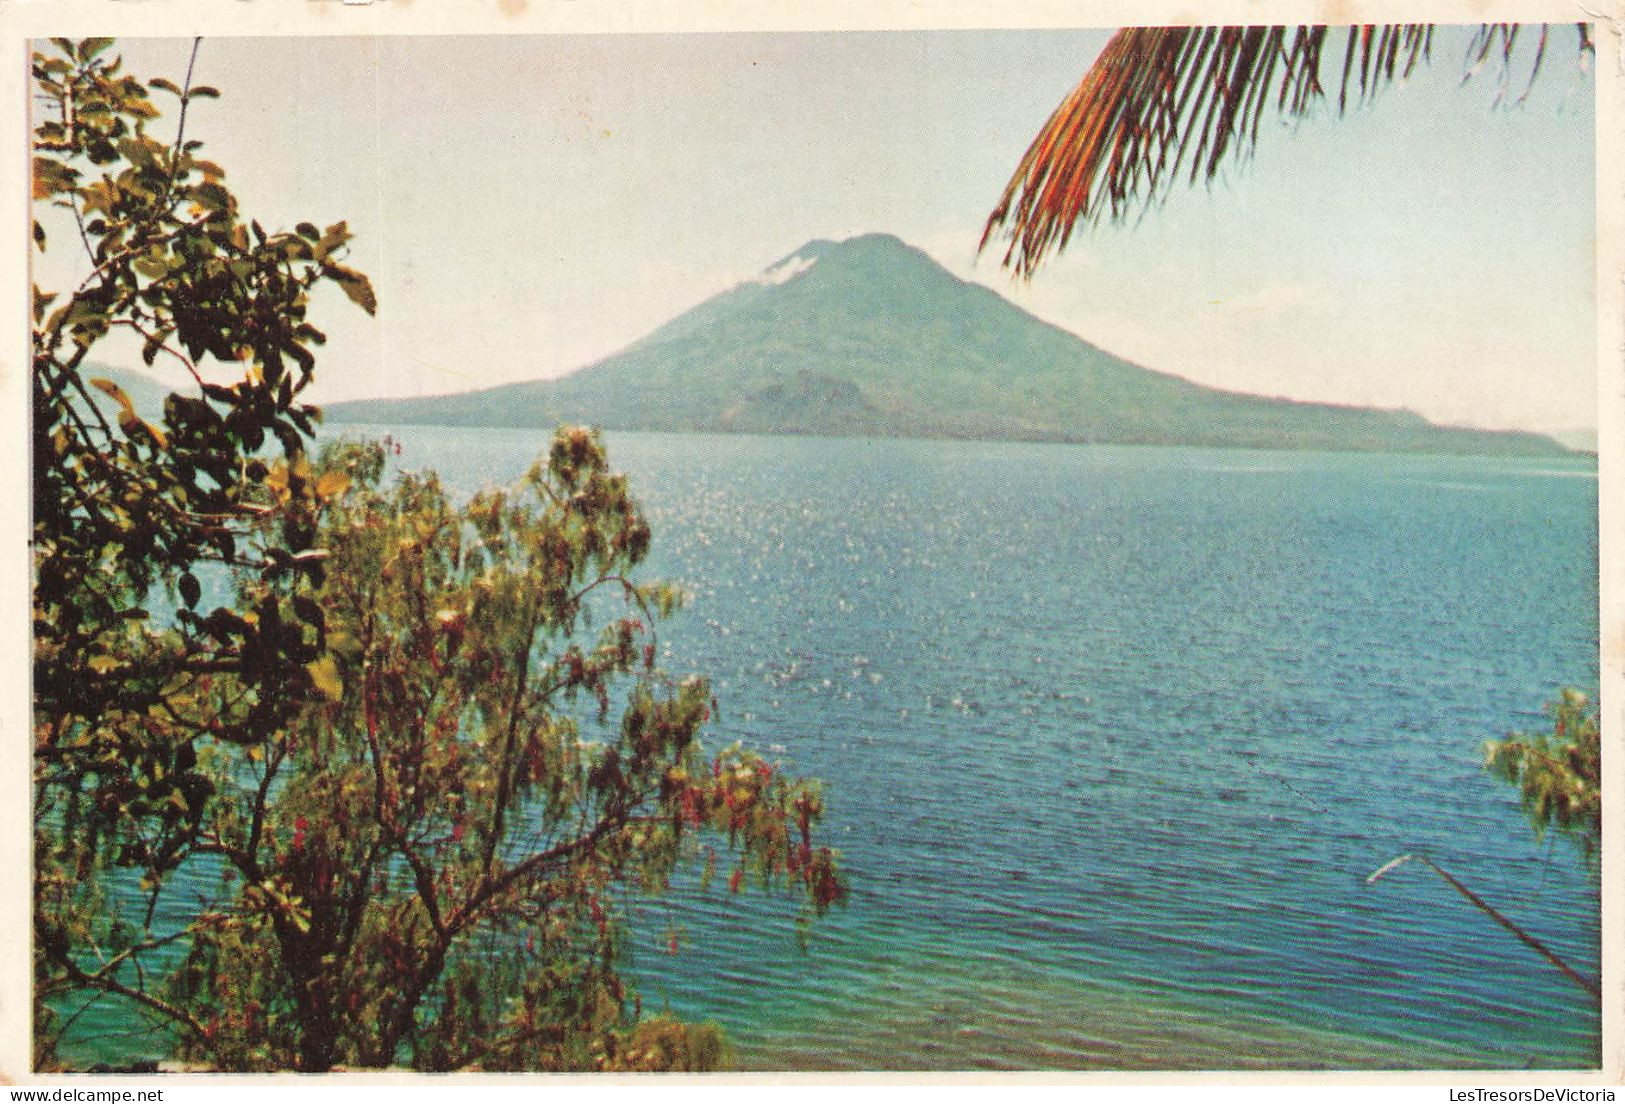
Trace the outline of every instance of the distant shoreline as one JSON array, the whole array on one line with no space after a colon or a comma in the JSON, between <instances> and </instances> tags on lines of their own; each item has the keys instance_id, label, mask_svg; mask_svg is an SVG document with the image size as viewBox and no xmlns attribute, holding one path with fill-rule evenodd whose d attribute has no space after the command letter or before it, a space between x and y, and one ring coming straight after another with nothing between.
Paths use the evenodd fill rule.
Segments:
<instances>
[{"instance_id":1,"label":"distant shoreline","mask_svg":"<svg viewBox=\"0 0 1625 1104\"><path fill-rule=\"evenodd\" d=\"M1321 447L1308 445L1190 441L1120 440L1085 439L1062 436L1022 436L935 434L849 434L788 430L772 432L715 428L632 428L593 426L606 434L630 433L681 436L844 441L899 441L950 442L968 444L1094 446L1163 449L1180 449L1290 454L1428 456L1432 457L1531 460L1586 459L1596 464L1597 452L1567 447L1545 435L1529 434L1552 442L1553 451L1530 451L1480 452L1381 448ZM392 434L407 429L515 433L530 432L544 438L552 433L554 426L494 425L428 421L383 421L378 420L325 419L321 424L322 431L375 428ZM1466 430L1473 433L1522 433L1526 431Z\"/></svg>"}]
</instances>

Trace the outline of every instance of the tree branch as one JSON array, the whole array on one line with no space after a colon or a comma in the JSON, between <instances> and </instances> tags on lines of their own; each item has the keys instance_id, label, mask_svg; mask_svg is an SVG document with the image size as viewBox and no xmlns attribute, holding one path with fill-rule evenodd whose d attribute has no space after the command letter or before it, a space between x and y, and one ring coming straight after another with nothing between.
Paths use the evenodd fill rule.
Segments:
<instances>
[{"instance_id":1,"label":"tree branch","mask_svg":"<svg viewBox=\"0 0 1625 1104\"><path fill-rule=\"evenodd\" d=\"M66 956L52 953L52 958L74 981L83 986L119 995L136 1002L162 1015L179 1025L198 1038L207 1038L204 1026L184 1010L161 999L129 986L113 978L87 974Z\"/></svg>"}]
</instances>

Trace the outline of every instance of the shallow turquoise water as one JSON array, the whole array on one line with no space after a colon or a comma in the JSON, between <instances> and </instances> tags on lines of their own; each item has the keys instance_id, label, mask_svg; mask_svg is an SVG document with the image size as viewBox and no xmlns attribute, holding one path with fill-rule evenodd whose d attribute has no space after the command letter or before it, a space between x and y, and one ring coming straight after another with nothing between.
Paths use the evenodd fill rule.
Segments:
<instances>
[{"instance_id":1,"label":"shallow turquoise water","mask_svg":"<svg viewBox=\"0 0 1625 1104\"><path fill-rule=\"evenodd\" d=\"M816 923L803 950L784 899L688 889L644 906L636 967L645 1004L724 1023L748 1068L1210 1068L1589 1067L1598 1061L1598 1016L1593 1000L1415 863L1370 886L1365 877L1397 853L1423 850L1584 971L1597 971L1597 893L1567 842L1535 844L1511 791L1481 771L1482 741L1534 724L1559 685L1596 685L1595 465L1580 462L973 443L611 434L610 454L649 507L656 541L650 573L684 582L692 602L661 634L667 668L709 674L723 709L711 741L746 740L827 783L826 839L842 849L854 890L850 906ZM548 438L547 433L398 429L406 466L433 466L460 489L515 478ZM681 954L664 953L668 926L684 933Z\"/></svg>"}]
</instances>

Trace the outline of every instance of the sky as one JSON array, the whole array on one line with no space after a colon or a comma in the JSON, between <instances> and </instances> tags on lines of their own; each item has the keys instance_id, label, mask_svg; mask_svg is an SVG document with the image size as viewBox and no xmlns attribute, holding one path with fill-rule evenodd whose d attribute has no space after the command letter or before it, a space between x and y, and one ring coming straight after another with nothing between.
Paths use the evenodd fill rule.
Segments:
<instances>
[{"instance_id":1,"label":"sky","mask_svg":"<svg viewBox=\"0 0 1625 1104\"><path fill-rule=\"evenodd\" d=\"M245 210L268 227L346 220L357 236L349 262L372 276L381 306L372 320L331 290L314 303L311 319L330 334L310 397L317 401L442 393L562 374L617 351L697 303L759 273L809 240L886 231L922 248L959 276L984 283L1035 314L1133 362L1214 386L1293 398L1409 408L1441 422L1556 432L1596 426L1593 95L1570 29L1556 27L1541 76L1521 103L1528 66L1518 66L1507 89L1493 66L1464 85L1466 31L1441 30L1429 68L1339 120L1331 106L1300 122L1267 120L1256 155L1207 186L1181 187L1141 220L1082 233L1026 285L999 268L1002 250L975 251L985 221L1030 140L1107 40L1101 30L370 38L204 39L193 78L223 93L192 108L187 131L226 172ZM146 39L119 43L130 72L180 80L191 41Z\"/></svg>"}]
</instances>

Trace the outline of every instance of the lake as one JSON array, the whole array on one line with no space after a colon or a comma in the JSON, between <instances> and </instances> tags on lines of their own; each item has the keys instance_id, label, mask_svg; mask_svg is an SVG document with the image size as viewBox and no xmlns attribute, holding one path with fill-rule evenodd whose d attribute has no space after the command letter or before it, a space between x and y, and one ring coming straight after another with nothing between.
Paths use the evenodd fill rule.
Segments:
<instances>
[{"instance_id":1,"label":"lake","mask_svg":"<svg viewBox=\"0 0 1625 1104\"><path fill-rule=\"evenodd\" d=\"M1482 771L1482 742L1540 724L1540 708L1564 684L1594 690L1598 678L1594 462L885 440L609 434L611 463L630 474L656 534L648 574L683 582L692 601L661 633L667 668L709 675L722 708L712 741L743 740L826 782L826 838L842 850L854 891L849 906L815 923L804 951L783 898L683 892L646 908L635 961L645 1004L722 1022L749 1068L1051 1068L1588 1067L1600 1060L1594 1000L1417 863L1368 886L1365 877L1398 853L1423 851L1584 972L1598 970L1597 892L1567 840L1535 842L1512 789ZM434 466L459 489L516 478L549 435L410 427L394 431L407 466ZM680 954L666 953L669 928L682 933Z\"/></svg>"},{"instance_id":2,"label":"lake","mask_svg":"<svg viewBox=\"0 0 1625 1104\"><path fill-rule=\"evenodd\" d=\"M842 850L853 897L797 942L794 905L779 897L689 886L640 906L633 968L646 1012L663 1007L724 1025L746 1069L1586 1068L1600 1061L1596 1001L1415 862L1367 885L1367 876L1399 853L1424 852L1587 975L1599 971L1598 890L1568 840L1535 841L1512 789L1483 772L1483 741L1537 726L1559 686L1597 687L1596 472L1591 459L1528 460L985 443L609 434L610 457L646 505L656 539L646 575L683 582L692 600L660 634L665 668L709 675L722 709L708 742L743 741L826 783L825 839ZM403 442L403 466L433 466L460 491L517 478L550 434L365 426Z\"/></svg>"}]
</instances>

